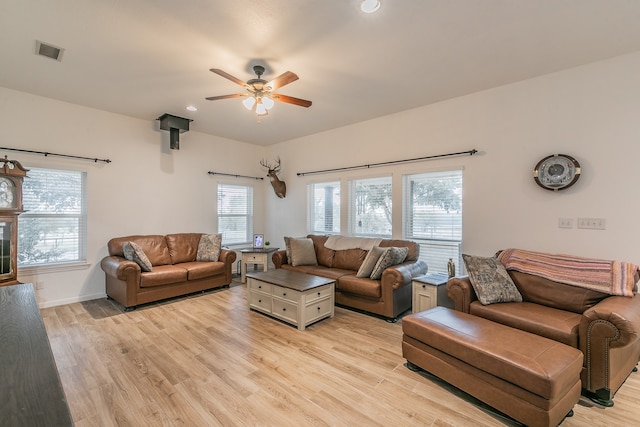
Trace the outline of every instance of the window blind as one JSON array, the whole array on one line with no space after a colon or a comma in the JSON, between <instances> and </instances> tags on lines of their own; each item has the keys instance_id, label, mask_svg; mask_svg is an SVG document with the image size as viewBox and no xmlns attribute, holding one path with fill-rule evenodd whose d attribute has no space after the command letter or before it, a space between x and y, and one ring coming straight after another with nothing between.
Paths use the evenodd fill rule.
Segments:
<instances>
[{"instance_id":1,"label":"window blind","mask_svg":"<svg viewBox=\"0 0 640 427\"><path fill-rule=\"evenodd\" d=\"M309 184L307 188L308 202L307 229L310 234L335 234L340 233L340 181L326 182Z\"/></svg>"},{"instance_id":2,"label":"window blind","mask_svg":"<svg viewBox=\"0 0 640 427\"><path fill-rule=\"evenodd\" d=\"M218 184L218 201L217 205L218 215L218 232L222 234L222 242L225 244L251 244L253 235L253 187L249 186L238 185Z\"/></svg>"},{"instance_id":3,"label":"window blind","mask_svg":"<svg viewBox=\"0 0 640 427\"><path fill-rule=\"evenodd\" d=\"M349 234L356 236L389 237L392 235L392 176L363 179L358 179L349 181Z\"/></svg>"},{"instance_id":4,"label":"window blind","mask_svg":"<svg viewBox=\"0 0 640 427\"><path fill-rule=\"evenodd\" d=\"M42 265L86 260L86 173L82 172L31 168L23 186L23 203L25 212L19 216L18 237L18 266Z\"/></svg>"},{"instance_id":5,"label":"window blind","mask_svg":"<svg viewBox=\"0 0 640 427\"><path fill-rule=\"evenodd\" d=\"M421 245L420 258L427 262L430 272L447 272L447 263L450 258L456 263L456 270L460 272L462 235L462 170L446 171L408 175L404 175L403 208L403 238L417 241Z\"/></svg>"}]
</instances>

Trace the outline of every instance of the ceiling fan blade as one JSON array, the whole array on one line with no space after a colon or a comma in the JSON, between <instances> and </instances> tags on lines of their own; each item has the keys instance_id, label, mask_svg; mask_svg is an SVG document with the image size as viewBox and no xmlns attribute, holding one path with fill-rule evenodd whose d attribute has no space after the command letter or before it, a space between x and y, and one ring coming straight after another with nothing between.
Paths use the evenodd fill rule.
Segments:
<instances>
[{"instance_id":1,"label":"ceiling fan blade","mask_svg":"<svg viewBox=\"0 0 640 427\"><path fill-rule=\"evenodd\" d=\"M286 72L267 83L267 86L271 87L271 90L276 90L279 88L298 80L299 77L293 72L288 71Z\"/></svg>"},{"instance_id":2,"label":"ceiling fan blade","mask_svg":"<svg viewBox=\"0 0 640 427\"><path fill-rule=\"evenodd\" d=\"M207 100L211 100L209 101L216 100L224 99L237 98L247 96L246 94L232 94L230 95L215 96L204 98Z\"/></svg>"},{"instance_id":3,"label":"ceiling fan blade","mask_svg":"<svg viewBox=\"0 0 640 427\"><path fill-rule=\"evenodd\" d=\"M292 104L304 107L309 107L312 105L312 101L310 101L306 100L285 95L275 94L271 94L271 98L276 101Z\"/></svg>"},{"instance_id":4,"label":"ceiling fan blade","mask_svg":"<svg viewBox=\"0 0 640 427\"><path fill-rule=\"evenodd\" d=\"M247 84L243 81L229 74L222 70L218 69L213 69L213 67L210 71L223 77L245 88L246 85Z\"/></svg>"}]
</instances>

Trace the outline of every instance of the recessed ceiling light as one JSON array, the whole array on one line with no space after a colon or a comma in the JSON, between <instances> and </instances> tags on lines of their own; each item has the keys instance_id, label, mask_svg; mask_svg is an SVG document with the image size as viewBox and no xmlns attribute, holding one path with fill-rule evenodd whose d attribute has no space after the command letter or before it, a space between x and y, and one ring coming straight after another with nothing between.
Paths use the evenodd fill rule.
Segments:
<instances>
[{"instance_id":1,"label":"recessed ceiling light","mask_svg":"<svg viewBox=\"0 0 640 427\"><path fill-rule=\"evenodd\" d=\"M189 111L193 111L192 112L198 111L198 108L196 106L190 105L185 108Z\"/></svg>"},{"instance_id":2,"label":"recessed ceiling light","mask_svg":"<svg viewBox=\"0 0 640 427\"><path fill-rule=\"evenodd\" d=\"M380 7L380 1L378 0L363 0L361 4L361 10L366 13L372 13L377 11Z\"/></svg>"}]
</instances>

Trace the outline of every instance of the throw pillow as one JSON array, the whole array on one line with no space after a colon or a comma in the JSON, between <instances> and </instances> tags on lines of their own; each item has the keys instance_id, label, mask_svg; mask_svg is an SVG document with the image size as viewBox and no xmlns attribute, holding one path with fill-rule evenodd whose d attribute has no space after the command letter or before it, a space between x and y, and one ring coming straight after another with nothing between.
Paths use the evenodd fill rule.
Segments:
<instances>
[{"instance_id":1,"label":"throw pillow","mask_svg":"<svg viewBox=\"0 0 640 427\"><path fill-rule=\"evenodd\" d=\"M313 241L308 238L303 238L299 239L289 239L291 255L291 266L313 265L317 265L317 261Z\"/></svg>"},{"instance_id":2,"label":"throw pillow","mask_svg":"<svg viewBox=\"0 0 640 427\"><path fill-rule=\"evenodd\" d=\"M378 246L374 246L371 250L369 250L365 259L357 272L356 277L363 278L370 277L380 257L384 254L386 249Z\"/></svg>"},{"instance_id":3,"label":"throw pillow","mask_svg":"<svg viewBox=\"0 0 640 427\"><path fill-rule=\"evenodd\" d=\"M128 260L136 262L140 267L142 271L148 272L152 271L152 265L150 261L147 256L139 245L133 242L124 242L123 245L123 251L124 257Z\"/></svg>"},{"instance_id":4,"label":"throw pillow","mask_svg":"<svg viewBox=\"0 0 640 427\"><path fill-rule=\"evenodd\" d=\"M408 248L404 247L388 247L383 255L381 255L376 264L371 274L370 278L376 280L380 279L385 269L394 265L401 263L406 257L408 253Z\"/></svg>"},{"instance_id":5,"label":"throw pillow","mask_svg":"<svg viewBox=\"0 0 640 427\"><path fill-rule=\"evenodd\" d=\"M196 261L203 262L218 262L221 250L222 233L217 234L203 234L200 239L196 256Z\"/></svg>"},{"instance_id":6,"label":"throw pillow","mask_svg":"<svg viewBox=\"0 0 640 427\"><path fill-rule=\"evenodd\" d=\"M463 254L462 256L468 273L470 281L481 304L486 305L503 302L522 302L522 296L504 267L496 258L490 257L480 257Z\"/></svg>"}]
</instances>

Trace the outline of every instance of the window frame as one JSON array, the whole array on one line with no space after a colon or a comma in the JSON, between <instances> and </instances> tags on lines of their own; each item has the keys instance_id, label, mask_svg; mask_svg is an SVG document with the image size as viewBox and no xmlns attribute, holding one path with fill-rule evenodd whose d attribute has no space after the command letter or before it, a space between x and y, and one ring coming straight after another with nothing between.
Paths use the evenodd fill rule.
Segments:
<instances>
[{"instance_id":1,"label":"window frame","mask_svg":"<svg viewBox=\"0 0 640 427\"><path fill-rule=\"evenodd\" d=\"M18 258L18 269L21 273L29 274L29 272L39 271L44 272L48 271L71 270L87 268L88 216L88 173L83 170L33 166L28 168L29 171L23 183L23 203L25 211L18 216L18 257L20 256L20 247L25 245L20 243L20 238L21 232L26 226L24 223L30 219L39 218L46 218L77 219L78 225L76 245L77 249L77 258L72 260L63 260L34 263L21 263ZM34 179L34 174L42 171L56 173L69 173L78 174L80 179L80 186L79 191L81 200L79 206L81 212L76 214L70 213L64 213L38 212L33 209L29 209L30 200L26 192L30 184L29 180ZM57 179L53 176L48 179Z\"/></svg>"},{"instance_id":2,"label":"window frame","mask_svg":"<svg viewBox=\"0 0 640 427\"><path fill-rule=\"evenodd\" d=\"M391 239L393 235L393 173L386 173L380 175L349 178L347 182L348 196L348 235L353 236L382 238ZM356 223L358 220L356 193L358 183L367 181L371 182L380 181L388 181L388 183L384 183L384 185L388 185L390 190L389 197L390 204L389 209L389 233L371 233L359 232L356 227Z\"/></svg>"},{"instance_id":3,"label":"window frame","mask_svg":"<svg viewBox=\"0 0 640 427\"><path fill-rule=\"evenodd\" d=\"M309 234L320 234L322 235L341 234L341 213L342 184L339 179L333 180L308 183L307 186L307 230ZM315 227L316 222L320 219L316 215L316 208L318 201L315 195L315 192L323 187L331 186L335 189L336 187L338 191L337 198L337 203L335 203L336 196L334 191L332 223L332 230L320 230ZM335 211L335 207L337 207L337 214Z\"/></svg>"},{"instance_id":4,"label":"window frame","mask_svg":"<svg viewBox=\"0 0 640 427\"><path fill-rule=\"evenodd\" d=\"M417 241L420 246L420 259L424 260L429 265L429 272L440 273L447 273L447 262L449 258L453 259L458 275L462 270L463 216L463 167L452 167L450 168L404 174L402 180L402 239ZM459 192L458 218L450 218L451 221L459 221L459 224L455 225L456 231L452 233L451 237L442 236L429 238L415 233L413 226L415 219L413 204L413 182L420 180L425 181L431 179L435 180L448 177L452 179L458 179L459 183L455 191ZM442 214L446 216L446 208L440 208L445 210ZM438 213L431 212L432 216ZM428 205L433 207L436 205Z\"/></svg>"},{"instance_id":5,"label":"window frame","mask_svg":"<svg viewBox=\"0 0 640 427\"><path fill-rule=\"evenodd\" d=\"M217 233L222 233L222 244L226 246L251 246L253 243L253 237L254 233L253 228L255 196L255 189L253 185L233 183L223 182L218 182L216 189L216 227ZM225 214L221 214L220 189L230 187L238 187L249 191L248 198L245 205L247 211L242 214L235 213ZM246 226L245 231L245 237L243 241L236 240L230 241L225 239L225 234L226 230L221 230L221 218L233 218L243 217L246 218L244 222Z\"/></svg>"}]
</instances>

